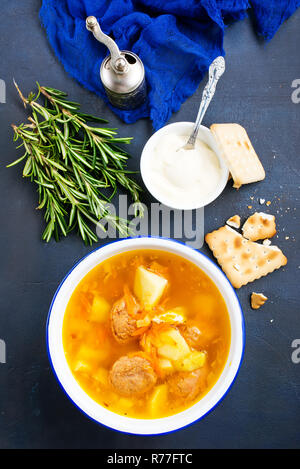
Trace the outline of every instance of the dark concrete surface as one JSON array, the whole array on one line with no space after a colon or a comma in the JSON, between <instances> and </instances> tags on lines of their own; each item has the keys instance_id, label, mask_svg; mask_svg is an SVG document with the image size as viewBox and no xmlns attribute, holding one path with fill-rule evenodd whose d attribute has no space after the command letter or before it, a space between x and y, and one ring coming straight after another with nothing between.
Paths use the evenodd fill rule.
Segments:
<instances>
[{"instance_id":1,"label":"dark concrete surface","mask_svg":"<svg viewBox=\"0 0 300 469\"><path fill-rule=\"evenodd\" d=\"M131 149L133 157L131 167L138 169L141 149L152 132L150 122L144 119L130 126L123 123L95 96L77 84L65 71L52 52L38 18L40 0L1 0L2 19L0 30L0 76L7 84L7 103L0 105L1 164L0 169L0 248L1 252L0 311L0 339L5 340L7 348L7 364L0 364L0 448L7 448L243 448L287 448L300 446L300 366L291 362L292 341L300 337L299 284L299 124L300 106L291 101L291 82L300 77L300 10L284 25L268 45L257 38L249 20L235 24L226 32L227 70L218 87L217 94L206 115L204 124L209 125L214 122L238 122L246 127L268 174L264 182L242 187L237 193L229 184L220 198L205 209L205 232L218 228L230 216L238 212L244 220L251 211L262 209L277 216L278 234L276 241L290 260L285 268L239 290L238 295L244 310L247 340L244 360L238 379L224 401L203 420L188 428L169 435L153 437L130 436L111 431L90 421L71 404L59 387L49 367L45 343L45 324L51 299L61 279L74 263L89 251L76 236L48 245L41 242L42 214L35 210L37 198L33 186L20 176L21 167L6 170L5 165L14 160L18 153L13 142L10 124L23 122L25 115L12 83L13 76L26 93L34 87L35 81L68 91L71 97L82 103L85 110L108 118L112 126L118 127L122 136L135 136ZM203 88L203 82L194 96L189 99L171 121L194 120ZM263 291L270 299L262 309L253 312L249 305L249 294L253 291ZM269 207L261 206L257 200L261 197L272 202ZM145 194L143 199L148 205L153 199ZM206 246L201 251L211 256Z\"/></svg>"}]
</instances>

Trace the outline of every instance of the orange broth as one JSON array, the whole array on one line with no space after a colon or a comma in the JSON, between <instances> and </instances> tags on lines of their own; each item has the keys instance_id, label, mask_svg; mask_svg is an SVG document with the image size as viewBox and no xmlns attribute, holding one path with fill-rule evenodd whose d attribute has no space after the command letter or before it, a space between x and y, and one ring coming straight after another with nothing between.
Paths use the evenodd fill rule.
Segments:
<instances>
[{"instance_id":1,"label":"orange broth","mask_svg":"<svg viewBox=\"0 0 300 469\"><path fill-rule=\"evenodd\" d=\"M99 404L116 413L135 418L159 418L175 414L186 409L202 398L214 385L222 372L229 353L231 334L229 315L224 300L216 286L202 270L192 263L179 256L164 251L144 249L126 252L115 256L101 263L88 273L75 289L67 306L63 327L63 341L66 358L75 378L85 392ZM197 325L203 335L209 371L205 388L191 401L177 399L167 394L162 401L157 404L154 411L152 399L155 389L137 397L125 397L118 394L112 387L108 378L109 371L116 360L126 354L142 350L138 337L134 342L127 344L119 344L112 335L109 312L105 321L97 322L91 320L91 308L95 295L100 296L109 308L124 295L124 285L133 291L134 278L137 268L142 265L147 268L160 270L160 274L168 279L168 285L160 301L166 310L182 306L186 312L187 321ZM156 387L168 382L166 377L159 377Z\"/></svg>"}]
</instances>

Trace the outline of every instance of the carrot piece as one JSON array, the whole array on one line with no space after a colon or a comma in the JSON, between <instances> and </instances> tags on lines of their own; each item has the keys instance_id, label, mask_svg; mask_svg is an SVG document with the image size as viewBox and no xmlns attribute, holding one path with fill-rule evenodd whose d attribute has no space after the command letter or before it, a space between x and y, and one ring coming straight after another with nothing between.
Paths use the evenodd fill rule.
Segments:
<instances>
[{"instance_id":1,"label":"carrot piece","mask_svg":"<svg viewBox=\"0 0 300 469\"><path fill-rule=\"evenodd\" d=\"M135 330L131 335L134 336L138 336L143 334L148 330L149 326L144 326L146 327L142 327Z\"/></svg>"},{"instance_id":2,"label":"carrot piece","mask_svg":"<svg viewBox=\"0 0 300 469\"><path fill-rule=\"evenodd\" d=\"M91 306L91 304L85 293L80 292L79 296L78 297L81 308L82 315L83 317L87 317L88 314Z\"/></svg>"},{"instance_id":3,"label":"carrot piece","mask_svg":"<svg viewBox=\"0 0 300 469\"><path fill-rule=\"evenodd\" d=\"M124 296L127 310L129 315L133 316L133 317L139 312L140 308L140 307L135 298L130 291L127 285L125 285L124 288Z\"/></svg>"},{"instance_id":4,"label":"carrot piece","mask_svg":"<svg viewBox=\"0 0 300 469\"><path fill-rule=\"evenodd\" d=\"M150 270L155 273L159 275L164 276L168 273L168 267L162 265L155 261L153 261L150 265L149 270Z\"/></svg>"}]
</instances>

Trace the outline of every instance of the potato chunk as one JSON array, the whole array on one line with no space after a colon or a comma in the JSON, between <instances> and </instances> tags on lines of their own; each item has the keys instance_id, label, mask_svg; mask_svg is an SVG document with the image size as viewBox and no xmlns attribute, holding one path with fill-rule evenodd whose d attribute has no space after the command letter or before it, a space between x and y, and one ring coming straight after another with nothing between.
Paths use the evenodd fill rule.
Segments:
<instances>
[{"instance_id":1,"label":"potato chunk","mask_svg":"<svg viewBox=\"0 0 300 469\"><path fill-rule=\"evenodd\" d=\"M86 362L93 365L100 363L105 360L107 359L108 354L108 350L102 349L94 349L85 345L82 345L79 350L77 354L77 360L80 362Z\"/></svg>"},{"instance_id":2,"label":"potato chunk","mask_svg":"<svg viewBox=\"0 0 300 469\"><path fill-rule=\"evenodd\" d=\"M143 305L146 309L150 309L158 303L160 299L163 294L168 282L165 278L150 271L146 269L142 266L139 266L136 271L134 285L134 292Z\"/></svg>"},{"instance_id":3,"label":"potato chunk","mask_svg":"<svg viewBox=\"0 0 300 469\"><path fill-rule=\"evenodd\" d=\"M185 371L190 372L200 368L203 367L206 361L206 354L203 352L194 351L187 355L187 356L176 361L175 362L174 364L177 371Z\"/></svg>"},{"instance_id":4,"label":"potato chunk","mask_svg":"<svg viewBox=\"0 0 300 469\"><path fill-rule=\"evenodd\" d=\"M171 329L160 334L160 340L162 344L158 349L158 355L169 360L174 361L181 359L188 355L190 353L190 349L188 345L183 337L177 329L169 328Z\"/></svg>"},{"instance_id":5,"label":"potato chunk","mask_svg":"<svg viewBox=\"0 0 300 469\"><path fill-rule=\"evenodd\" d=\"M171 361L169 360L164 358L160 358L158 361L158 365L160 370L165 373L170 373L174 371L174 369Z\"/></svg>"},{"instance_id":6,"label":"potato chunk","mask_svg":"<svg viewBox=\"0 0 300 469\"><path fill-rule=\"evenodd\" d=\"M94 379L98 382L105 386L109 385L108 384L108 370L102 367L100 367L97 371L97 372L93 374L93 379Z\"/></svg>"},{"instance_id":7,"label":"potato chunk","mask_svg":"<svg viewBox=\"0 0 300 469\"><path fill-rule=\"evenodd\" d=\"M166 404L168 397L168 387L165 383L161 385L157 386L154 390L152 395L150 399L149 405L151 414L153 417L158 415L162 408L164 408Z\"/></svg>"},{"instance_id":8,"label":"potato chunk","mask_svg":"<svg viewBox=\"0 0 300 469\"><path fill-rule=\"evenodd\" d=\"M110 310L110 305L106 300L106 299L98 295L96 295L93 300L92 307L91 306L90 320L94 322L105 322L108 318Z\"/></svg>"}]
</instances>

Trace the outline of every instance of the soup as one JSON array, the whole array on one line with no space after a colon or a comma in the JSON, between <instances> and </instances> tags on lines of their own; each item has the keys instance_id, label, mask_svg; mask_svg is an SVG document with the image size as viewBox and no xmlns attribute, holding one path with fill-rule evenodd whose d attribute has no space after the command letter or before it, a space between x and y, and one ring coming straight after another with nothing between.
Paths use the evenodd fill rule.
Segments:
<instances>
[{"instance_id":1,"label":"soup","mask_svg":"<svg viewBox=\"0 0 300 469\"><path fill-rule=\"evenodd\" d=\"M229 353L231 333L229 315L224 301L216 286L205 273L194 264L177 255L163 251L146 249L126 252L113 257L101 263L88 273L75 289L67 306L63 327L63 342L66 358L75 378L86 393L98 403L111 411L128 417L149 419L165 417L183 411L201 399L216 383L224 367Z\"/></svg>"}]
</instances>

